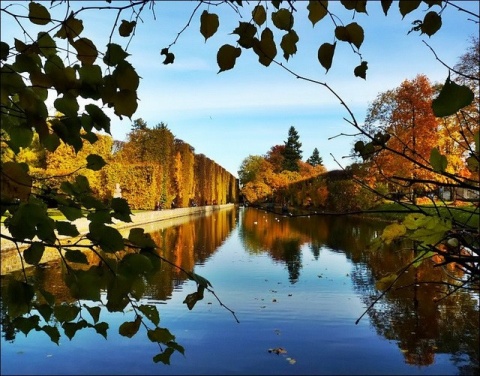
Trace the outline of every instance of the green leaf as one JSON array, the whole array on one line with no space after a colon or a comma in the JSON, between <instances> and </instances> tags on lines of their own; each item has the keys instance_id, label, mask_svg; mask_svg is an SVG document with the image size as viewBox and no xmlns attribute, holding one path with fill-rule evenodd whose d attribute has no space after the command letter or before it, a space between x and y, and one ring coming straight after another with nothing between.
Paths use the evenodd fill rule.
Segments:
<instances>
[{"instance_id":1,"label":"green leaf","mask_svg":"<svg viewBox=\"0 0 480 376\"><path fill-rule=\"evenodd\" d=\"M175 340L175 336L171 334L169 330L165 328L158 328L158 327L153 330L148 330L147 335L150 340L150 341L160 343L164 343L164 344Z\"/></svg>"},{"instance_id":2,"label":"green leaf","mask_svg":"<svg viewBox=\"0 0 480 376\"><path fill-rule=\"evenodd\" d=\"M103 59L103 62L109 66L115 66L121 62L125 60L125 58L131 55L124 51L120 45L113 43L109 43L107 46L107 50Z\"/></svg>"},{"instance_id":3,"label":"green leaf","mask_svg":"<svg viewBox=\"0 0 480 376\"><path fill-rule=\"evenodd\" d=\"M209 281L205 278L195 273L191 272L189 275L189 279L194 281L200 286L204 288L213 287Z\"/></svg>"},{"instance_id":4,"label":"green leaf","mask_svg":"<svg viewBox=\"0 0 480 376\"><path fill-rule=\"evenodd\" d=\"M335 35L337 39L351 43L359 49L364 41L364 32L362 27L355 22L352 22L345 27L343 26L337 26L335 29Z\"/></svg>"},{"instance_id":5,"label":"green leaf","mask_svg":"<svg viewBox=\"0 0 480 376\"><path fill-rule=\"evenodd\" d=\"M168 347L173 349L179 352L184 355L185 351L185 350L182 346L175 342L171 341L166 344Z\"/></svg>"},{"instance_id":6,"label":"green leaf","mask_svg":"<svg viewBox=\"0 0 480 376\"><path fill-rule=\"evenodd\" d=\"M81 61L83 65L93 65L98 55L97 49L94 43L90 39L86 38L81 38L71 43L77 52L77 58Z\"/></svg>"},{"instance_id":7,"label":"green leaf","mask_svg":"<svg viewBox=\"0 0 480 376\"><path fill-rule=\"evenodd\" d=\"M35 307L40 314L47 323L49 321L53 313L53 309L50 305L46 304L42 304L40 305L36 305Z\"/></svg>"},{"instance_id":8,"label":"green leaf","mask_svg":"<svg viewBox=\"0 0 480 376\"><path fill-rule=\"evenodd\" d=\"M65 279L66 283L69 288L71 293L74 298L81 299L96 301L100 301L100 290L102 285L101 281L100 272L96 267L92 267L88 270L76 270L74 271L70 270Z\"/></svg>"},{"instance_id":9,"label":"green leaf","mask_svg":"<svg viewBox=\"0 0 480 376\"><path fill-rule=\"evenodd\" d=\"M129 206L127 201L123 198L113 198L111 202L111 207L114 211L114 213L112 213L112 217L113 217L120 220L124 222L132 222L132 220L130 216L132 213Z\"/></svg>"},{"instance_id":10,"label":"green leaf","mask_svg":"<svg viewBox=\"0 0 480 376\"><path fill-rule=\"evenodd\" d=\"M125 37L126 37L130 36L136 25L136 21L130 21L122 20L121 24L119 27L119 32L120 36Z\"/></svg>"},{"instance_id":11,"label":"green leaf","mask_svg":"<svg viewBox=\"0 0 480 376\"><path fill-rule=\"evenodd\" d=\"M428 217L423 214L417 213L411 213L407 215L403 221L403 225L406 226L407 229L411 230L415 230L423 226L428 221Z\"/></svg>"},{"instance_id":12,"label":"green leaf","mask_svg":"<svg viewBox=\"0 0 480 376\"><path fill-rule=\"evenodd\" d=\"M409 13L418 8L421 2L420 0L400 0L399 3L399 8L403 18Z\"/></svg>"},{"instance_id":13,"label":"green leaf","mask_svg":"<svg viewBox=\"0 0 480 376\"><path fill-rule=\"evenodd\" d=\"M33 182L32 178L28 173L27 167L23 164L14 162L6 162L1 164L1 173L2 179L0 187L2 201L11 201L15 199L19 199L22 201L26 201L30 194Z\"/></svg>"},{"instance_id":14,"label":"green leaf","mask_svg":"<svg viewBox=\"0 0 480 376\"><path fill-rule=\"evenodd\" d=\"M13 319L17 317L30 312L31 303L34 296L34 291L33 286L26 283L15 280L10 280L7 282L6 293L2 293L3 304L5 304L8 310L8 314L11 319Z\"/></svg>"},{"instance_id":15,"label":"green leaf","mask_svg":"<svg viewBox=\"0 0 480 376\"><path fill-rule=\"evenodd\" d=\"M55 296L51 293L41 288L38 289L38 290L45 300L50 306L53 306L55 302ZM46 321L48 321L47 318Z\"/></svg>"},{"instance_id":16,"label":"green leaf","mask_svg":"<svg viewBox=\"0 0 480 376\"><path fill-rule=\"evenodd\" d=\"M140 305L138 308L140 312L142 312L153 324L157 326L160 322L160 318L158 310L156 306L154 305Z\"/></svg>"},{"instance_id":17,"label":"green leaf","mask_svg":"<svg viewBox=\"0 0 480 376\"><path fill-rule=\"evenodd\" d=\"M22 54L18 54L15 58L15 62L12 66L17 72L22 73L24 72L35 73L34 75L31 74L31 78L33 77L36 84L39 84L38 78L46 75L40 74L41 61L39 61L40 57L38 55L30 54L32 55Z\"/></svg>"},{"instance_id":18,"label":"green leaf","mask_svg":"<svg viewBox=\"0 0 480 376\"><path fill-rule=\"evenodd\" d=\"M55 226L57 229L59 235L72 236L77 236L81 234L77 231L77 226L69 222L61 221L56 221Z\"/></svg>"},{"instance_id":19,"label":"green leaf","mask_svg":"<svg viewBox=\"0 0 480 376\"><path fill-rule=\"evenodd\" d=\"M430 8L435 5L442 6L442 4L443 0L423 0L428 6L428 8Z\"/></svg>"},{"instance_id":20,"label":"green leaf","mask_svg":"<svg viewBox=\"0 0 480 376\"><path fill-rule=\"evenodd\" d=\"M366 79L366 72L368 68L368 63L365 61L364 60L361 64L354 69L354 74L356 77L360 77L364 79Z\"/></svg>"},{"instance_id":21,"label":"green leaf","mask_svg":"<svg viewBox=\"0 0 480 376\"><path fill-rule=\"evenodd\" d=\"M38 47L43 56L47 57L51 56L56 55L57 51L56 48L56 44L49 34L44 32L40 32L39 34L38 32L37 43Z\"/></svg>"},{"instance_id":22,"label":"green leaf","mask_svg":"<svg viewBox=\"0 0 480 376\"><path fill-rule=\"evenodd\" d=\"M452 115L461 109L471 104L474 98L474 94L470 88L464 85L459 85L450 80L450 74L447 78L445 83L441 90L439 96L432 101L432 108L436 117L443 117Z\"/></svg>"},{"instance_id":23,"label":"green leaf","mask_svg":"<svg viewBox=\"0 0 480 376\"><path fill-rule=\"evenodd\" d=\"M366 8L367 1L349 0L342 0L341 2L344 7L348 10L355 10L356 12L363 13L367 13Z\"/></svg>"},{"instance_id":24,"label":"green leaf","mask_svg":"<svg viewBox=\"0 0 480 376\"><path fill-rule=\"evenodd\" d=\"M387 16L388 11L393 1L394 0L381 0L382 9L383 9L385 16Z\"/></svg>"},{"instance_id":25,"label":"green leaf","mask_svg":"<svg viewBox=\"0 0 480 376\"><path fill-rule=\"evenodd\" d=\"M57 110L66 116L75 117L77 116L79 110L79 106L77 100L77 99L74 95L67 93L65 93L62 97L58 98L54 101L54 105Z\"/></svg>"},{"instance_id":26,"label":"green leaf","mask_svg":"<svg viewBox=\"0 0 480 376\"><path fill-rule=\"evenodd\" d=\"M33 239L36 235L42 240L52 243L57 239L54 232L54 221L48 217L46 205L42 202L31 202L22 204L21 204L10 220L8 228L12 236L18 239Z\"/></svg>"},{"instance_id":27,"label":"green leaf","mask_svg":"<svg viewBox=\"0 0 480 376\"><path fill-rule=\"evenodd\" d=\"M83 21L75 18L72 13L62 24L61 28L59 30L54 36L63 39L69 38L68 39L72 40L80 35L83 30Z\"/></svg>"},{"instance_id":28,"label":"green leaf","mask_svg":"<svg viewBox=\"0 0 480 376\"><path fill-rule=\"evenodd\" d=\"M93 121L93 125L98 131L103 130L108 133L110 133L110 127L111 119L97 106L93 104L89 104L85 106L85 109L90 116L92 121Z\"/></svg>"},{"instance_id":29,"label":"green leaf","mask_svg":"<svg viewBox=\"0 0 480 376\"><path fill-rule=\"evenodd\" d=\"M41 142L48 151L53 152L57 149L60 144L60 140L58 136L55 134L49 134L47 135L41 139Z\"/></svg>"},{"instance_id":30,"label":"green leaf","mask_svg":"<svg viewBox=\"0 0 480 376\"><path fill-rule=\"evenodd\" d=\"M83 217L82 209L78 207L70 206L59 205L58 208L62 213L69 221L73 221L75 220Z\"/></svg>"},{"instance_id":31,"label":"green leaf","mask_svg":"<svg viewBox=\"0 0 480 376\"><path fill-rule=\"evenodd\" d=\"M318 59L321 65L325 68L327 72L331 67L335 50L336 45L336 41L334 44L327 43L323 43L320 47L318 51Z\"/></svg>"},{"instance_id":32,"label":"green leaf","mask_svg":"<svg viewBox=\"0 0 480 376\"><path fill-rule=\"evenodd\" d=\"M131 283L130 294L132 298L137 300L138 301L140 300L145 292L146 286L145 280L141 277L135 277Z\"/></svg>"},{"instance_id":33,"label":"green leaf","mask_svg":"<svg viewBox=\"0 0 480 376\"><path fill-rule=\"evenodd\" d=\"M440 15L433 11L431 11L426 14L423 21L421 25L421 32L427 34L429 37L436 33L441 27L442 25L442 20Z\"/></svg>"},{"instance_id":34,"label":"green leaf","mask_svg":"<svg viewBox=\"0 0 480 376\"><path fill-rule=\"evenodd\" d=\"M51 17L49 11L42 5L38 3L33 2L29 2L29 12L28 16L30 21L35 24L38 25L44 25L48 24L51 20Z\"/></svg>"},{"instance_id":35,"label":"green leaf","mask_svg":"<svg viewBox=\"0 0 480 376\"><path fill-rule=\"evenodd\" d=\"M146 248L150 248L152 249L156 248L156 244L148 233L144 234L144 229L140 228L133 228L135 229L131 229L129 234L128 239L131 242L135 245L142 248L142 249Z\"/></svg>"},{"instance_id":36,"label":"green leaf","mask_svg":"<svg viewBox=\"0 0 480 376\"><path fill-rule=\"evenodd\" d=\"M224 44L219 50L217 54L217 63L220 69L218 73L228 70L232 69L235 65L236 60L241 54L241 49L232 46L228 44Z\"/></svg>"},{"instance_id":37,"label":"green leaf","mask_svg":"<svg viewBox=\"0 0 480 376\"><path fill-rule=\"evenodd\" d=\"M259 62L263 65L268 67L277 54L276 45L274 39L273 32L269 28L265 28L262 32L261 36L261 40L254 39L254 43L253 47L254 51L259 57Z\"/></svg>"},{"instance_id":38,"label":"green leaf","mask_svg":"<svg viewBox=\"0 0 480 376\"><path fill-rule=\"evenodd\" d=\"M193 293L187 295L183 302L185 304L187 304L188 309L191 310L193 309L196 303L204 298L204 287L200 286L198 286L197 291Z\"/></svg>"},{"instance_id":39,"label":"green leaf","mask_svg":"<svg viewBox=\"0 0 480 376\"><path fill-rule=\"evenodd\" d=\"M174 349L169 347L167 348L166 348L164 352L160 353L153 357L153 359L154 363L158 363L161 362L166 365L170 365L170 358L174 351Z\"/></svg>"},{"instance_id":40,"label":"green leaf","mask_svg":"<svg viewBox=\"0 0 480 376\"><path fill-rule=\"evenodd\" d=\"M102 322L97 324L94 327L97 333L101 334L106 340L107 338L107 331L109 327L108 323Z\"/></svg>"},{"instance_id":41,"label":"green leaf","mask_svg":"<svg viewBox=\"0 0 480 376\"><path fill-rule=\"evenodd\" d=\"M8 57L10 49L9 45L6 43L2 41L0 41L0 60L6 61Z\"/></svg>"},{"instance_id":42,"label":"green leaf","mask_svg":"<svg viewBox=\"0 0 480 376\"><path fill-rule=\"evenodd\" d=\"M60 334L57 327L45 325L39 329L44 332L50 337L51 341L59 345Z\"/></svg>"},{"instance_id":43,"label":"green leaf","mask_svg":"<svg viewBox=\"0 0 480 376\"><path fill-rule=\"evenodd\" d=\"M84 264L88 265L89 264L88 260L86 256L82 251L78 250L69 250L71 249L65 251L65 259L70 262Z\"/></svg>"},{"instance_id":44,"label":"green leaf","mask_svg":"<svg viewBox=\"0 0 480 376\"><path fill-rule=\"evenodd\" d=\"M392 243L394 241L402 237L406 234L407 230L406 226L403 224L398 223L394 223L385 227L381 236L380 235L381 238L387 245Z\"/></svg>"},{"instance_id":45,"label":"green leaf","mask_svg":"<svg viewBox=\"0 0 480 376\"><path fill-rule=\"evenodd\" d=\"M73 304L63 304L55 306L53 310L55 318L60 322L67 322L72 321L77 317L80 312L81 311L79 307Z\"/></svg>"},{"instance_id":46,"label":"green leaf","mask_svg":"<svg viewBox=\"0 0 480 376\"><path fill-rule=\"evenodd\" d=\"M8 131L10 138L9 145L15 153L18 153L20 147L24 148L29 147L33 139L33 132L31 127L27 127L22 124L14 127Z\"/></svg>"},{"instance_id":47,"label":"green leaf","mask_svg":"<svg viewBox=\"0 0 480 376\"><path fill-rule=\"evenodd\" d=\"M430 156L430 163L435 172L443 172L446 170L447 166L447 160L446 156L441 154L437 148L433 148L431 151Z\"/></svg>"},{"instance_id":48,"label":"green leaf","mask_svg":"<svg viewBox=\"0 0 480 376\"><path fill-rule=\"evenodd\" d=\"M273 6L277 9L279 9L280 5L283 0L272 0L271 2Z\"/></svg>"},{"instance_id":49,"label":"green leaf","mask_svg":"<svg viewBox=\"0 0 480 376\"><path fill-rule=\"evenodd\" d=\"M141 254L132 253L124 256L124 258L120 262L120 266L121 274L134 275L138 275L143 274L152 270L153 266L149 258Z\"/></svg>"},{"instance_id":50,"label":"green leaf","mask_svg":"<svg viewBox=\"0 0 480 376\"><path fill-rule=\"evenodd\" d=\"M289 9L281 8L283 9L280 9L276 12L272 12L271 16L273 23L278 29L288 31L292 29L294 24L294 17L291 11L287 10Z\"/></svg>"},{"instance_id":51,"label":"green leaf","mask_svg":"<svg viewBox=\"0 0 480 376\"><path fill-rule=\"evenodd\" d=\"M167 65L168 64L173 64L175 57L176 56L167 49L168 48L163 48L160 53L161 55L165 55L165 60L164 58L163 64Z\"/></svg>"},{"instance_id":52,"label":"green leaf","mask_svg":"<svg viewBox=\"0 0 480 376\"><path fill-rule=\"evenodd\" d=\"M200 18L200 33L204 36L205 40L205 41L209 38L215 34L218 29L219 25L219 19L217 14L211 13L210 13L206 10L204 10Z\"/></svg>"},{"instance_id":53,"label":"green leaf","mask_svg":"<svg viewBox=\"0 0 480 376\"><path fill-rule=\"evenodd\" d=\"M310 0L308 5L307 8L309 12L308 17L311 22L314 27L317 22L318 22L324 18L328 13L328 1L322 0L323 1L314 0Z\"/></svg>"},{"instance_id":54,"label":"green leaf","mask_svg":"<svg viewBox=\"0 0 480 376\"><path fill-rule=\"evenodd\" d=\"M32 243L27 249L24 250L23 255L25 262L32 265L37 265L40 261L43 255L45 248L44 244L37 242Z\"/></svg>"},{"instance_id":55,"label":"green leaf","mask_svg":"<svg viewBox=\"0 0 480 376\"><path fill-rule=\"evenodd\" d=\"M131 322L125 322L119 326L119 334L125 337L132 338L138 331L140 327L141 321L141 316L137 315L135 321Z\"/></svg>"},{"instance_id":56,"label":"green leaf","mask_svg":"<svg viewBox=\"0 0 480 376\"><path fill-rule=\"evenodd\" d=\"M94 323L96 323L98 322L101 310L102 309L98 306L91 307L84 304L83 307L85 307L89 313L92 317L94 321Z\"/></svg>"},{"instance_id":57,"label":"green leaf","mask_svg":"<svg viewBox=\"0 0 480 376\"><path fill-rule=\"evenodd\" d=\"M98 244L105 252L114 252L119 251L124 249L124 245L123 238L117 229L96 223L91 222L89 226L90 233L86 236L91 240Z\"/></svg>"},{"instance_id":58,"label":"green leaf","mask_svg":"<svg viewBox=\"0 0 480 376\"><path fill-rule=\"evenodd\" d=\"M84 320L83 319L76 322L75 323L69 322L64 322L62 326L64 330L65 335L71 340L75 335L77 331L82 329L88 327L88 323Z\"/></svg>"},{"instance_id":59,"label":"green leaf","mask_svg":"<svg viewBox=\"0 0 480 376\"><path fill-rule=\"evenodd\" d=\"M136 91L130 90L121 90L116 93L114 100L114 110L115 114L121 117L123 115L129 117L130 119L137 109L138 105L137 100L137 95Z\"/></svg>"},{"instance_id":60,"label":"green leaf","mask_svg":"<svg viewBox=\"0 0 480 376\"><path fill-rule=\"evenodd\" d=\"M252 11L252 17L255 23L259 26L263 25L264 22L265 24L266 18L266 13L265 9L263 5L256 5Z\"/></svg>"},{"instance_id":61,"label":"green leaf","mask_svg":"<svg viewBox=\"0 0 480 376\"><path fill-rule=\"evenodd\" d=\"M113 76L116 82L118 89L123 90L134 91L138 88L139 84L139 77L132 65L126 61L120 61L113 74Z\"/></svg>"},{"instance_id":62,"label":"green leaf","mask_svg":"<svg viewBox=\"0 0 480 376\"><path fill-rule=\"evenodd\" d=\"M426 245L435 245L444 238L446 232L450 230L452 226L450 221L436 216L432 216L430 217L425 217L421 226L418 227L409 237L409 239L418 241Z\"/></svg>"},{"instance_id":63,"label":"green leaf","mask_svg":"<svg viewBox=\"0 0 480 376\"><path fill-rule=\"evenodd\" d=\"M253 24L246 22L239 22L239 26L231 33L240 35L237 41L240 46L247 49L252 48L254 43L254 38L257 31L257 29Z\"/></svg>"},{"instance_id":64,"label":"green leaf","mask_svg":"<svg viewBox=\"0 0 480 376\"><path fill-rule=\"evenodd\" d=\"M290 30L289 32L282 37L282 40L280 45L284 53L284 58L288 61L289 57L293 55L297 52L297 48L296 44L299 40L299 38L297 34L294 30Z\"/></svg>"},{"instance_id":65,"label":"green leaf","mask_svg":"<svg viewBox=\"0 0 480 376\"><path fill-rule=\"evenodd\" d=\"M86 168L87 168L94 171L98 171L102 169L106 164L106 163L103 158L99 155L95 154L91 154L86 157L87 163Z\"/></svg>"},{"instance_id":66,"label":"green leaf","mask_svg":"<svg viewBox=\"0 0 480 376\"><path fill-rule=\"evenodd\" d=\"M15 328L19 330L27 336L28 334L32 329L36 328L40 320L39 316L35 315L34 315L27 318L23 317L18 317L14 319L12 323Z\"/></svg>"}]
</instances>

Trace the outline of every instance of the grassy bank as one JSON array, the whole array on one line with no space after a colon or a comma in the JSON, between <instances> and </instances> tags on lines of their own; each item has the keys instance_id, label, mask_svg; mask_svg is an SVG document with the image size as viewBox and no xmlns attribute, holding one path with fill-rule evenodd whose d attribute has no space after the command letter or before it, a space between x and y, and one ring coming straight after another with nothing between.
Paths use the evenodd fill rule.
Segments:
<instances>
[{"instance_id":1,"label":"grassy bank","mask_svg":"<svg viewBox=\"0 0 480 376\"><path fill-rule=\"evenodd\" d=\"M401 204L393 202L386 202L375 208L372 213L365 213L366 216L372 217L376 217L390 221L401 220L410 212L419 208L427 214L432 215L440 215L441 217L448 218L462 224L473 227L478 227L480 223L479 219L480 215L480 209L472 204L457 206L446 203L439 203L435 205L432 204L415 206L410 204Z\"/></svg>"}]
</instances>

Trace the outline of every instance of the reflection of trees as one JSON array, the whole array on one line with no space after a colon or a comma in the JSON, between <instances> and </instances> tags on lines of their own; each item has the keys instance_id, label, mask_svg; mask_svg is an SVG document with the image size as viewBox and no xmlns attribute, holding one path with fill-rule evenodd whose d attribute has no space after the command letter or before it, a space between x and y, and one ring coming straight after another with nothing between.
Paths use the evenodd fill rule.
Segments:
<instances>
[{"instance_id":1,"label":"reflection of trees","mask_svg":"<svg viewBox=\"0 0 480 376\"><path fill-rule=\"evenodd\" d=\"M454 281L449 276L433 266L433 262L424 262L416 268L412 268L397 281L395 286L368 313L373 324L379 334L390 340L396 341L404 355L406 363L414 365L424 366L432 364L436 353L451 353L460 370L469 373L474 369L478 370L478 346L479 340L478 303L468 293L460 292L444 297L447 292L441 283ZM415 256L414 251L403 250L398 252L384 250L368 254L368 265L375 280L399 269L413 260ZM371 304L379 292L371 286L363 297L367 306ZM355 274L353 278L363 278L356 281L356 286L362 286L365 281L362 275ZM453 269L448 273L455 274Z\"/></svg>"},{"instance_id":2,"label":"reflection of trees","mask_svg":"<svg viewBox=\"0 0 480 376\"><path fill-rule=\"evenodd\" d=\"M235 226L235 210L222 210L215 211L208 217L198 217L194 218L189 222L176 226L167 228L150 234L154 240L158 247L158 253L166 259L188 271L193 271L195 264L203 264L211 257L228 236ZM163 263L159 272L152 276L152 278L148 281L147 294L155 299L166 300L172 295L173 289L183 284L187 277L182 271L167 264Z\"/></svg>"},{"instance_id":3,"label":"reflection of trees","mask_svg":"<svg viewBox=\"0 0 480 376\"><path fill-rule=\"evenodd\" d=\"M419 266L411 269L399 279L396 285L405 287L390 290L369 312L370 319L379 334L390 340L396 341L408 364L425 366L433 363L435 354L445 353L451 354L461 373L472 374L479 371L478 361L479 357L479 303L466 293L457 293L435 302L447 293L442 283L453 280L441 269L433 267L433 262L424 262ZM387 275L400 269L411 262L415 256L414 252L395 246L374 251L367 251L371 240L376 237L386 224L361 218L333 217L303 217L289 218L254 209L243 210L242 224L239 230L246 249L253 253L267 252L273 260L284 262L287 266L290 280L294 284L298 279L302 268L300 248L306 242L317 260L323 246L335 252L343 252L353 263L352 278L356 289L362 296L366 306L370 305L379 294L375 282ZM455 276L456 270L452 269L447 272Z\"/></svg>"},{"instance_id":4,"label":"reflection of trees","mask_svg":"<svg viewBox=\"0 0 480 376\"><path fill-rule=\"evenodd\" d=\"M111 271L94 252L86 252L88 264L70 264L71 269L67 270L64 263L59 260L50 262L42 267L31 268L13 273L2 279L2 293L0 297L2 333L5 339L13 341L19 329L27 333L34 328L34 316L42 315L51 327L46 328L53 341L58 331L57 326L61 324L62 328L75 326L75 330L83 329L83 319L75 322L59 323L51 313L41 291L45 291L54 298L54 306L65 305L80 307L79 301L71 291L72 285L67 283L73 271L82 271L95 270L89 274L89 278L97 278L98 286L107 302L106 307L110 312L121 311L128 304L125 294L132 297L137 301L141 298L150 298L156 300L167 300L172 294L173 289L185 281L187 275L157 258L151 258L154 268L139 279L132 279L128 283L125 275L115 277ZM159 255L188 271L192 271L197 261L203 262L211 256L233 229L236 222L236 210L219 210L206 217L194 217L190 222L155 232L151 234L158 248ZM17 315L7 310L13 307L18 311L18 307L7 303L3 295L7 290L9 280L23 281L25 277L35 288L35 296L33 306L20 308L26 310ZM25 314L29 319L16 317ZM133 286L130 293L125 286ZM28 322L28 331L26 327L24 322Z\"/></svg>"}]
</instances>

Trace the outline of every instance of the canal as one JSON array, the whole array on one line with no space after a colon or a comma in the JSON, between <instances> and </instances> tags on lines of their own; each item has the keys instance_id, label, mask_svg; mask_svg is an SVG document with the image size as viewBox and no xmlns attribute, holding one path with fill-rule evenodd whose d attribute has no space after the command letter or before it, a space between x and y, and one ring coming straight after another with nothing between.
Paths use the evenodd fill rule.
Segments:
<instances>
[{"instance_id":1,"label":"canal","mask_svg":"<svg viewBox=\"0 0 480 376\"><path fill-rule=\"evenodd\" d=\"M53 261L36 270L27 270L26 275L43 289L56 296L59 307L49 316L40 303L24 316L24 322L37 315L36 327L12 326L8 318L10 306L2 304L1 374L184 374L327 374L379 374L434 375L476 374L479 370L479 297L462 291L445 297L444 283L460 277L454 270L435 269L429 260L410 270L362 317L366 310L385 288L382 278L408 264L415 257L408 248L370 249L370 242L386 224L360 218L314 216L293 218L253 208L232 208L198 216L185 223L166 228L148 227L163 258L208 280L213 291L198 295L197 285L181 270L161 261L156 271L149 274L129 304L120 313L112 308L111 297L103 293L100 301L75 300L66 286L68 272L60 261ZM157 355L166 349L151 339L149 328L156 321L152 306L159 311L158 323L163 335L171 336L180 351L174 351L165 363ZM23 272L14 272L2 279L3 286L9 278L23 279ZM87 256L92 264L98 263L94 256ZM77 307L72 315L67 304Z\"/></svg>"}]
</instances>

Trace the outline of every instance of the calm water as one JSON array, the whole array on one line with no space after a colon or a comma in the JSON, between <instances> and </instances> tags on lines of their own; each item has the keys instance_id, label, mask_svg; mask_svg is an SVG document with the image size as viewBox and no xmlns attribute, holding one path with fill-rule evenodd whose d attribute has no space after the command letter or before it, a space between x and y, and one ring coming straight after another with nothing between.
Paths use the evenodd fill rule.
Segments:
<instances>
[{"instance_id":1,"label":"calm water","mask_svg":"<svg viewBox=\"0 0 480 376\"><path fill-rule=\"evenodd\" d=\"M414 257L409 251L387 250L376 252L366 251L368 242L385 225L358 219L338 218L288 218L250 208L220 211L174 227L152 232L153 239L162 247L161 254L168 259L208 279L221 302L234 312L240 322L209 293L190 310L183 302L187 295L196 291L196 285L177 270L165 265L148 281L143 303L157 303L160 313L160 324L171 332L185 349L185 355L173 353L170 366L151 360L158 352L158 345L149 341L143 326L133 338L120 336L118 328L124 321L134 321L135 315L131 308L122 313L112 313L102 310L100 320L109 323L108 340L89 328L79 330L71 341L65 336L62 327L58 346L44 333L33 330L26 336L20 332L5 339L6 328L2 325L1 374L383 374L473 374L478 370L479 300L467 294L457 294L434 304L431 298L442 295L437 285L420 283L440 279L443 273L426 265L410 271L401 282L406 288L392 290L355 325L357 320L377 295L376 281L389 272L397 270ZM72 301L62 282L63 270L58 263L54 263L32 275L46 289L65 296L65 301Z\"/></svg>"}]
</instances>

